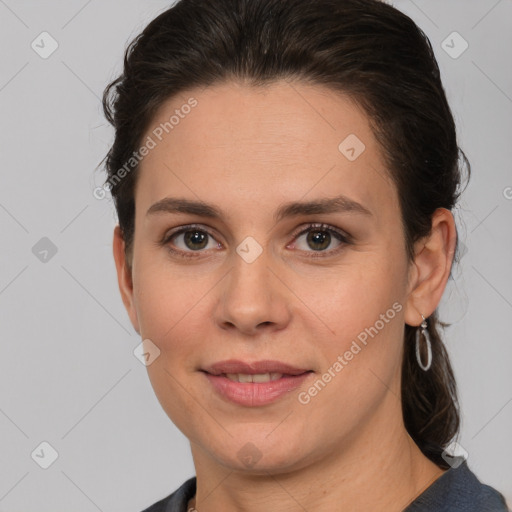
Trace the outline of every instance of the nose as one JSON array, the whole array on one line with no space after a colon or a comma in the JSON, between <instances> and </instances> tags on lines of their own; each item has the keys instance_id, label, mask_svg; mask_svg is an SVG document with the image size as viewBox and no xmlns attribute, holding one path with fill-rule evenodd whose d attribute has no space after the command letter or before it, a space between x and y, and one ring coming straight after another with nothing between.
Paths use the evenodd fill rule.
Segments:
<instances>
[{"instance_id":1,"label":"nose","mask_svg":"<svg viewBox=\"0 0 512 512\"><path fill-rule=\"evenodd\" d=\"M237 254L233 255L233 268L222 281L218 303L214 314L217 325L222 329L253 336L263 332L271 332L283 329L290 321L291 316L289 291L277 277L275 272L271 267L271 262L265 251L254 261L249 263Z\"/></svg>"}]
</instances>

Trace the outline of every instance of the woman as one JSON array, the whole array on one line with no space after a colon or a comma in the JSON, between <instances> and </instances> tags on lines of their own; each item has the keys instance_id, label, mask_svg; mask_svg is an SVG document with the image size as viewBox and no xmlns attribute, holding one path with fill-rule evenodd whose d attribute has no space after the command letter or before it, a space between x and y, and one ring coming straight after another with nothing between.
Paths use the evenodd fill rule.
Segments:
<instances>
[{"instance_id":1,"label":"woman","mask_svg":"<svg viewBox=\"0 0 512 512\"><path fill-rule=\"evenodd\" d=\"M371 511L507 511L505 500L498 491L479 482L464 460L452 457L446 449L459 431L456 383L441 337L436 309L449 278L458 240L452 211L460 194L461 163L467 163L457 144L455 127L429 40L409 18L387 4L371 0L183 0L156 18L128 48L122 75L105 90L104 113L115 128L115 140L106 160L108 180L120 221L114 232L114 253L122 298L135 330L141 335L149 377L163 409L190 441L196 476L146 511Z\"/></svg>"}]
</instances>

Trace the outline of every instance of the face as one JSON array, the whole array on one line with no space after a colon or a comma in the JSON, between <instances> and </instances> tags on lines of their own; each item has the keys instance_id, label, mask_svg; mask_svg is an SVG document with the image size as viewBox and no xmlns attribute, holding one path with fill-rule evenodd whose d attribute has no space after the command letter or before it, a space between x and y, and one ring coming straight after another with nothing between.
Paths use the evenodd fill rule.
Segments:
<instances>
[{"instance_id":1,"label":"face","mask_svg":"<svg viewBox=\"0 0 512 512\"><path fill-rule=\"evenodd\" d=\"M147 368L156 396L171 420L205 456L226 467L250 471L291 470L326 458L335 450L343 450L364 429L394 424L400 413L399 400L389 401L390 390L399 395L404 318L409 292L409 272L397 194L366 116L349 98L317 86L277 82L263 89L228 82L170 99L158 113L147 132L155 144L141 162L135 196L136 212L131 281L125 291L125 302L134 327L160 354ZM278 361L310 373L260 386L256 383L233 383L225 377L211 377L203 370L218 362L234 359L249 363L265 360ZM209 210L176 203L169 199L207 203ZM217 390L221 378L231 391L229 397ZM161 128L178 111L171 130ZM272 395L280 385L284 391Z\"/></svg>"}]
</instances>

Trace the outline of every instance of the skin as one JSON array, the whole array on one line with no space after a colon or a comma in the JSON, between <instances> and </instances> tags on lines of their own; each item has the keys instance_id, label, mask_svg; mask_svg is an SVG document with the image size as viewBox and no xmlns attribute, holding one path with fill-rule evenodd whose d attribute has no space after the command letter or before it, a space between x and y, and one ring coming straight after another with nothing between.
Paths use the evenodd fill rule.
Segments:
<instances>
[{"instance_id":1,"label":"skin","mask_svg":"<svg viewBox=\"0 0 512 512\"><path fill-rule=\"evenodd\" d=\"M401 511L444 472L421 453L404 428L400 397L400 377L404 324L416 326L435 311L448 280L457 237L452 212L438 208L432 219L432 234L415 245L415 262L407 262L396 187L388 177L381 151L371 130L366 114L348 98L323 87L281 81L264 88L229 82L187 92L164 103L147 132L165 121L193 95L199 104L142 160L135 195L136 211L133 253L125 257L125 246L119 227L115 228L113 248L122 298L135 331L158 346L161 355L147 368L151 384L165 412L190 441L197 478L197 494L189 504L200 512L227 511L353 511L364 510ZM236 405L218 396L199 368L230 357L247 361L274 359L315 371L302 386L271 405L253 408ZM306 406L297 400L297 392L306 390L346 351L361 332L372 325L397 302L403 307ZM272 215L282 203L335 197L341 193L369 209L372 215L350 212L301 215L275 222ZM146 214L152 205L166 196L211 202L224 212L220 220L182 213ZM324 223L351 235L352 243L340 244L335 237L320 251L300 233L310 223ZM203 249L194 251L181 234L166 244L159 243L172 229L194 223L213 234ZM367 146L363 153L352 163L337 149L340 142L353 132ZM236 253L236 247L249 235L264 249L261 255L250 265ZM249 441L262 457L250 468L237 454ZM168 251L170 247L196 254L197 258L181 258Z\"/></svg>"}]
</instances>

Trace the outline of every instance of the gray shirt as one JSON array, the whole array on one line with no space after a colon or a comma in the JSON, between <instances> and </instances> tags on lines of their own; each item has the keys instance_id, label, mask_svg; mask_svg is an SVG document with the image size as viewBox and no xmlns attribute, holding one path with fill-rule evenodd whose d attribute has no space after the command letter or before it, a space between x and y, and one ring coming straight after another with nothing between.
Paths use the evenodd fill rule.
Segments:
<instances>
[{"instance_id":1,"label":"gray shirt","mask_svg":"<svg viewBox=\"0 0 512 512\"><path fill-rule=\"evenodd\" d=\"M405 508L403 512L510 512L502 494L490 486L481 483L469 468L465 460L459 466L455 465L447 471L427 488L424 492ZM143 512L187 512L188 501L196 494L196 477L192 477L186 481L173 493L144 510Z\"/></svg>"}]
</instances>

